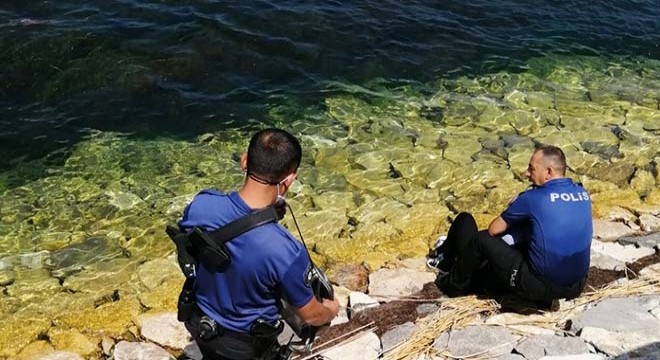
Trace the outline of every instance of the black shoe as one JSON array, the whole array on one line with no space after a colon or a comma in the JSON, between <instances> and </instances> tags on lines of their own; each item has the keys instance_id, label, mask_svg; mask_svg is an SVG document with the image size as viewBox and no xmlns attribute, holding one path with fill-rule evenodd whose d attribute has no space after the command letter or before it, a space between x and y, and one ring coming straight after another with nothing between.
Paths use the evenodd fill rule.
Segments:
<instances>
[{"instance_id":1,"label":"black shoe","mask_svg":"<svg viewBox=\"0 0 660 360\"><path fill-rule=\"evenodd\" d=\"M536 301L536 305L538 309L538 310L547 311L555 311L559 310L560 306L559 302L556 298L552 300L544 300Z\"/></svg>"},{"instance_id":2,"label":"black shoe","mask_svg":"<svg viewBox=\"0 0 660 360\"><path fill-rule=\"evenodd\" d=\"M442 293L451 298L463 296L467 294L466 291L459 289L454 286L450 284L449 278L449 274L443 274L445 275L440 275L434 280L435 285L439 288Z\"/></svg>"}]
</instances>

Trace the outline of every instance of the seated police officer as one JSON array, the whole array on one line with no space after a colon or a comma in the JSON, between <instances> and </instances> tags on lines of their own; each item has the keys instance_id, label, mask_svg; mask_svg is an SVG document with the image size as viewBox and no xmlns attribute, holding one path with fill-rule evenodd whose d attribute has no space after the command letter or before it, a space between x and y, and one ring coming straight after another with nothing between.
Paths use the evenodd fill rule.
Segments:
<instances>
[{"instance_id":1,"label":"seated police officer","mask_svg":"<svg viewBox=\"0 0 660 360\"><path fill-rule=\"evenodd\" d=\"M194 295L198 308L196 313L186 322L186 326L197 342L205 359L243 359L262 358L264 351L276 341L275 337L268 339L255 337L251 332L255 323L276 325L280 318L281 298L295 308L299 317L307 324L319 326L329 322L339 313L337 300L316 300L307 278L311 263L304 246L276 221L252 229L225 243L232 261L224 271L216 272L208 269L202 264L198 265L194 287ZM251 139L247 153L241 157L241 166L246 176L244 184L240 191L226 194L212 190L205 190L199 193L187 207L179 224L181 231L189 231L196 227L209 231L216 229L257 209L268 207L283 196L296 177L301 158L301 147L297 139L287 132L277 129L268 129L257 132Z\"/></svg>"},{"instance_id":2,"label":"seated police officer","mask_svg":"<svg viewBox=\"0 0 660 360\"><path fill-rule=\"evenodd\" d=\"M555 146L545 146L537 148L530 160L526 174L533 186L512 200L505 211L491 222L487 231L478 231L474 218L468 213L460 213L451 226L446 239L436 251L437 267L440 271L435 283L448 296L460 295L473 290L482 290L485 285L489 290L512 291L527 299L535 301L546 307L555 299L577 297L583 289L589 267L592 229L591 201L588 193L581 185L565 177L566 161L563 151Z\"/></svg>"}]
</instances>

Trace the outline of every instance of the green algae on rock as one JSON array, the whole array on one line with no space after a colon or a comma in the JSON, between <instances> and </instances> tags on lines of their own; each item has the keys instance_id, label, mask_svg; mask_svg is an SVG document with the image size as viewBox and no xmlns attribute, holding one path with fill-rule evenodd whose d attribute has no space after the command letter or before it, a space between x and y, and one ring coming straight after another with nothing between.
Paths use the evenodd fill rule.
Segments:
<instances>
[{"instance_id":1,"label":"green algae on rock","mask_svg":"<svg viewBox=\"0 0 660 360\"><path fill-rule=\"evenodd\" d=\"M287 194L315 260L326 268L364 261L374 269L403 257L424 255L435 237L446 232L453 217L460 211L474 212L479 226L486 226L527 183L524 173L535 145L550 143L566 151L570 175L583 182L592 195L594 216L603 218L639 216L635 209L654 210L660 203L658 164L660 157L660 112L658 108L660 63L646 60L606 61L597 58L553 55L529 60L527 72L484 74L478 77L448 77L419 89L414 86L388 88L385 81L371 83L372 88L338 85L318 108L287 104L271 108L272 123L296 132L305 151L297 182ZM9 329L0 336L1 356L12 357L41 334L62 334L61 339L84 337L94 344L102 337L127 338L135 316L146 311L173 310L182 278L170 256L174 248L163 232L164 226L177 220L187 202L202 188L236 189L244 179L237 160L247 145L248 129L228 129L186 141L164 138L138 140L124 134L93 132L65 154L58 154L60 162L34 161L0 173L0 285L4 291L0 299L0 319ZM143 75L139 58L125 65L130 78L111 80L90 78L79 86L92 89L101 83L141 90ZM194 71L189 63L173 55L155 71L182 77ZM75 80L80 74L72 69L63 74L50 74L49 82L37 85L48 97L59 84ZM101 52L92 55L91 68L102 66ZM86 39L67 39L74 46L89 46ZM290 215L283 222L291 231L295 228ZM640 61L645 71L637 72L635 61ZM178 74L169 65L183 64ZM26 340L13 341L21 333Z\"/></svg>"}]
</instances>

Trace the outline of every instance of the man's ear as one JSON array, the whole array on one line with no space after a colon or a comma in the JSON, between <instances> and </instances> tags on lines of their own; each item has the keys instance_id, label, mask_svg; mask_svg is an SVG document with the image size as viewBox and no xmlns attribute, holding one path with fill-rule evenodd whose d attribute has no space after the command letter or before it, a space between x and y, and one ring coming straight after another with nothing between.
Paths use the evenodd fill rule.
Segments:
<instances>
[{"instance_id":1,"label":"man's ear","mask_svg":"<svg viewBox=\"0 0 660 360\"><path fill-rule=\"evenodd\" d=\"M240 160L240 164L241 168L244 173L247 172L247 153L243 153Z\"/></svg>"},{"instance_id":2,"label":"man's ear","mask_svg":"<svg viewBox=\"0 0 660 360\"><path fill-rule=\"evenodd\" d=\"M555 175L555 171L553 167L551 166L547 166L545 170L545 178L546 180L553 179Z\"/></svg>"},{"instance_id":3,"label":"man's ear","mask_svg":"<svg viewBox=\"0 0 660 360\"><path fill-rule=\"evenodd\" d=\"M295 180L297 177L297 172L293 172L284 179L283 184L284 186L288 188Z\"/></svg>"}]
</instances>

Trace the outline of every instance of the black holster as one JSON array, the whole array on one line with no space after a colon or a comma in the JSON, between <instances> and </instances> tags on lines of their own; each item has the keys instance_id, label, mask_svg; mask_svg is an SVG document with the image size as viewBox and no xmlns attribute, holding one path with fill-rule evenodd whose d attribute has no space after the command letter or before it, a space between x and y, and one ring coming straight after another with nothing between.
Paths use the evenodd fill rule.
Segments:
<instances>
[{"instance_id":1,"label":"black holster","mask_svg":"<svg viewBox=\"0 0 660 360\"><path fill-rule=\"evenodd\" d=\"M291 354L288 347L280 345L277 339L278 335L283 331L284 326L283 322L279 321L275 324L272 324L262 319L257 319L251 326L249 334L253 337L253 346L255 354L257 360L284 360L289 358Z\"/></svg>"},{"instance_id":2,"label":"black holster","mask_svg":"<svg viewBox=\"0 0 660 360\"><path fill-rule=\"evenodd\" d=\"M181 291L179 295L177 306L177 317L178 321L183 322L188 321L191 317L197 306L196 303L194 291L194 278L187 278L184 283Z\"/></svg>"}]
</instances>

